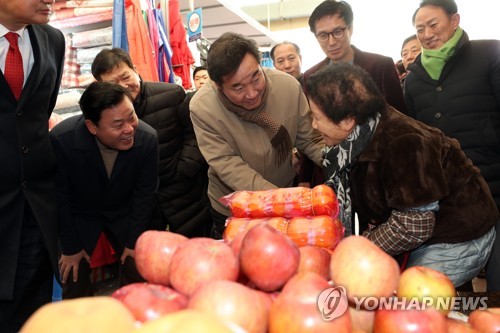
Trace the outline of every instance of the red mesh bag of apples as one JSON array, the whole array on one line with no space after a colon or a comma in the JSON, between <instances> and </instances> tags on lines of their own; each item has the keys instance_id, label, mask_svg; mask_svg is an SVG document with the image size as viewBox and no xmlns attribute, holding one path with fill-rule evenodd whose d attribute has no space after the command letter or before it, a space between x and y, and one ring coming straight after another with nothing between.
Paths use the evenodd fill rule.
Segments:
<instances>
[{"instance_id":1,"label":"red mesh bag of apples","mask_svg":"<svg viewBox=\"0 0 500 333\"><path fill-rule=\"evenodd\" d=\"M258 191L236 191L220 199L221 202L229 207L233 217L248 218L281 217L289 218L301 216L311 216L326 215L335 218L338 213L338 202L333 189L326 185L318 185L313 188L297 187Z\"/></svg>"},{"instance_id":2,"label":"red mesh bag of apples","mask_svg":"<svg viewBox=\"0 0 500 333\"><path fill-rule=\"evenodd\" d=\"M318 185L311 189L303 187L283 188L261 191L238 191L219 199L224 204L229 206L232 216L227 219L223 239L229 243L238 235L247 231L257 224L266 223L291 238L298 246L313 245L329 249L333 249L342 238L344 233L343 224L337 219L338 209L338 201L333 190L328 185Z\"/></svg>"},{"instance_id":3,"label":"red mesh bag of apples","mask_svg":"<svg viewBox=\"0 0 500 333\"><path fill-rule=\"evenodd\" d=\"M344 228L339 219L324 215L317 216L295 217L288 219L283 217L261 218L246 218L228 217L226 224L226 228L223 234L223 240L230 244L240 233L245 233L257 224L266 223L289 237L299 246L312 245L328 249L333 250L338 243L343 238L344 232Z\"/></svg>"}]
</instances>

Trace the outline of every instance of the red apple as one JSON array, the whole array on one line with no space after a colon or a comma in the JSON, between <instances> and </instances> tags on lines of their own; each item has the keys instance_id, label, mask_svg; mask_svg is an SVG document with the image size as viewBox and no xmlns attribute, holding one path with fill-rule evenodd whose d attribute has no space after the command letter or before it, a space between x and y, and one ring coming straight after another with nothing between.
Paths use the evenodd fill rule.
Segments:
<instances>
[{"instance_id":1,"label":"red apple","mask_svg":"<svg viewBox=\"0 0 500 333\"><path fill-rule=\"evenodd\" d=\"M170 232L149 230L141 234L137 240L135 247L135 260L137 268L142 277L149 282L156 284L169 285L169 280L170 264L172 256L175 251L180 244L188 240L188 238L182 235Z\"/></svg>"},{"instance_id":2,"label":"red apple","mask_svg":"<svg viewBox=\"0 0 500 333\"><path fill-rule=\"evenodd\" d=\"M473 311L469 314L468 321L472 327L480 332L485 333L500 332L500 308L489 308L485 309L477 309Z\"/></svg>"},{"instance_id":3,"label":"red apple","mask_svg":"<svg viewBox=\"0 0 500 333\"><path fill-rule=\"evenodd\" d=\"M411 310L403 309L393 310L381 309L376 311L374 322L374 332L379 333L407 333L411 332L428 333L443 333L447 332L446 317L441 313L433 309L429 308L424 310Z\"/></svg>"},{"instance_id":4,"label":"red apple","mask_svg":"<svg viewBox=\"0 0 500 333\"><path fill-rule=\"evenodd\" d=\"M299 247L300 255L300 260L298 270L298 272L307 272L305 271L313 272L318 274L327 280L331 279L330 278L330 260L331 256L329 252L322 248L315 246L305 246Z\"/></svg>"},{"instance_id":5,"label":"red apple","mask_svg":"<svg viewBox=\"0 0 500 333\"><path fill-rule=\"evenodd\" d=\"M386 253L376 245L366 238L361 236L350 236L340 241L331 256L330 272L334 285L344 287L347 291L347 296L351 302L354 298L369 297L388 297L392 296L397 287L399 280L400 270L396 260Z\"/></svg>"},{"instance_id":6,"label":"red apple","mask_svg":"<svg viewBox=\"0 0 500 333\"><path fill-rule=\"evenodd\" d=\"M456 294L455 288L451 280L444 274L432 268L421 266L415 266L407 269L401 274L399 284L397 290L397 297L407 300L416 299L425 306L431 307L440 311L446 316L453 307L453 298Z\"/></svg>"},{"instance_id":7,"label":"red apple","mask_svg":"<svg viewBox=\"0 0 500 333\"><path fill-rule=\"evenodd\" d=\"M189 296L191 296L198 287L210 281L217 280L225 280L236 281L239 273L238 260L233 251L227 243L208 238L201 237L190 239L179 246L172 257L170 271L170 282L174 289Z\"/></svg>"},{"instance_id":8,"label":"red apple","mask_svg":"<svg viewBox=\"0 0 500 333\"><path fill-rule=\"evenodd\" d=\"M262 295L256 290L251 289L241 284L230 281L219 280L209 282L197 289L190 298L188 306L189 309L200 310L215 315L228 322L233 322L250 333L266 333L267 327L269 305Z\"/></svg>"},{"instance_id":9,"label":"red apple","mask_svg":"<svg viewBox=\"0 0 500 333\"><path fill-rule=\"evenodd\" d=\"M331 317L324 317L321 305L318 300L320 296L324 291L332 288L326 279L315 273L309 272L301 272L292 277L284 286L282 291L271 306L271 310L269 316L269 333L314 332L350 332L351 325L349 315L347 311L347 300L339 307L336 315Z\"/></svg>"},{"instance_id":10,"label":"red apple","mask_svg":"<svg viewBox=\"0 0 500 333\"><path fill-rule=\"evenodd\" d=\"M448 328L447 333L479 333L479 331L474 329L469 323L453 318L446 318L447 330Z\"/></svg>"},{"instance_id":11,"label":"red apple","mask_svg":"<svg viewBox=\"0 0 500 333\"><path fill-rule=\"evenodd\" d=\"M200 333L204 332L217 333L245 333L243 329L238 327L234 324L225 322L219 318L210 314L201 311L189 309L186 309L165 315L157 319L145 323L134 331L133 333ZM103 331L95 331L98 332L105 332Z\"/></svg>"},{"instance_id":12,"label":"red apple","mask_svg":"<svg viewBox=\"0 0 500 333\"><path fill-rule=\"evenodd\" d=\"M187 307L188 297L168 287L161 285L146 283L134 283L122 287L115 291L111 296L121 301L132 313L137 320L144 322L157 318L165 314L180 310Z\"/></svg>"},{"instance_id":13,"label":"red apple","mask_svg":"<svg viewBox=\"0 0 500 333\"><path fill-rule=\"evenodd\" d=\"M47 303L41 307L31 315L21 328L20 333L66 333L70 332L75 333L105 332L114 333L136 333L135 322L134 317L123 303L111 297L101 296L94 297L84 297L73 299L68 299L58 302ZM2 332L8 328L2 327Z\"/></svg>"},{"instance_id":14,"label":"red apple","mask_svg":"<svg viewBox=\"0 0 500 333\"><path fill-rule=\"evenodd\" d=\"M361 309L356 309L355 307L349 306L349 313L351 321L352 331L355 332L365 332L369 333L373 332L374 319L376 311L367 310Z\"/></svg>"},{"instance_id":15,"label":"red apple","mask_svg":"<svg viewBox=\"0 0 500 333\"><path fill-rule=\"evenodd\" d=\"M267 224L259 224L248 231L242 242L239 259L241 269L245 276L259 289L265 291L272 291L277 290L283 286L289 278L297 272L300 258L300 253L298 247L291 239Z\"/></svg>"}]
</instances>

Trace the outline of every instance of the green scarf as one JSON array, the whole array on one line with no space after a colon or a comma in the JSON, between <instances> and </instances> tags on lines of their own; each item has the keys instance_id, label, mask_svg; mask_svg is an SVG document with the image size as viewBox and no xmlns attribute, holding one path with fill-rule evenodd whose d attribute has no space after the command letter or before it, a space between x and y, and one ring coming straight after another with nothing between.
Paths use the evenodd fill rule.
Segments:
<instances>
[{"instance_id":1,"label":"green scarf","mask_svg":"<svg viewBox=\"0 0 500 333\"><path fill-rule=\"evenodd\" d=\"M458 42L463 34L463 30L458 26L452 38L445 43L439 50L431 50L422 48L422 52L421 59L422 65L431 78L435 80L439 79L442 71L446 63L449 59L454 53Z\"/></svg>"}]
</instances>

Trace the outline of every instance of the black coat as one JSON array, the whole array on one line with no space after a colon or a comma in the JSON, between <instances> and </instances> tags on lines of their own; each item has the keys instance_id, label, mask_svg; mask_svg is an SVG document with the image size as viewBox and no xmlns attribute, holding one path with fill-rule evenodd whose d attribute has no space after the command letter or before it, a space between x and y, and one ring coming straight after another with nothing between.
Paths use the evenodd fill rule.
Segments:
<instances>
[{"instance_id":1,"label":"black coat","mask_svg":"<svg viewBox=\"0 0 500 333\"><path fill-rule=\"evenodd\" d=\"M148 229L156 202L158 183L158 141L155 130L141 121L135 133L133 147L126 151L119 151L110 178L107 173L100 150L93 135L87 129L83 116L75 116L61 122L52 129L50 136L58 163L56 180L60 217L60 241L62 253L66 255L73 255L85 249L90 256L93 252L101 232L105 231L115 251L120 255L124 247L134 249L136 241L140 234Z\"/></svg>"},{"instance_id":2,"label":"black coat","mask_svg":"<svg viewBox=\"0 0 500 333\"><path fill-rule=\"evenodd\" d=\"M409 67L410 72L405 81L405 96L408 112L411 117L442 130L446 135L457 139L465 153L481 171L490 188L497 206L500 207L500 41L494 40L484 40L470 41L465 31L457 45L455 53L444 66L441 76L438 80L433 80L421 65L421 55Z\"/></svg>"},{"instance_id":3,"label":"black coat","mask_svg":"<svg viewBox=\"0 0 500 333\"><path fill-rule=\"evenodd\" d=\"M28 28L35 62L21 94L19 102L16 102L2 73L0 71L0 245L0 260L2 267L0 278L0 300L12 299L18 256L19 240L22 235L21 230L24 205L29 204L35 218L38 223L49 253L54 272L58 272L57 261L58 256L57 235L57 213L54 181L55 163L48 134L48 120L56 102L63 69L65 46L64 37L61 32L47 25L29 25Z\"/></svg>"},{"instance_id":4,"label":"black coat","mask_svg":"<svg viewBox=\"0 0 500 333\"><path fill-rule=\"evenodd\" d=\"M207 193L208 179L207 174L208 166L199 150L189 114L189 102L191 95L187 96L180 85L157 82L142 82L141 91L134 104L137 116L157 130L160 146L159 150L160 156L159 175L160 179L159 198L162 213L170 231L182 234L191 237L207 235L212 223L209 211L210 204Z\"/></svg>"}]
</instances>

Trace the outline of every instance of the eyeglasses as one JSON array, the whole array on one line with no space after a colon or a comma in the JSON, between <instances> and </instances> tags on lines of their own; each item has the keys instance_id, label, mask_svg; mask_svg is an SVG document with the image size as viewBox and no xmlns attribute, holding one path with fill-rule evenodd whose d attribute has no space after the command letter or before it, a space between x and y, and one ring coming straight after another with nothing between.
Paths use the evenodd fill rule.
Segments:
<instances>
[{"instance_id":1,"label":"eyeglasses","mask_svg":"<svg viewBox=\"0 0 500 333\"><path fill-rule=\"evenodd\" d=\"M343 28L338 28L334 30L331 32L322 32L316 35L318 42L323 43L327 42L329 39L331 34L335 40L338 40L343 38L345 33L345 30L349 27L347 26Z\"/></svg>"}]
</instances>

